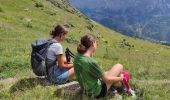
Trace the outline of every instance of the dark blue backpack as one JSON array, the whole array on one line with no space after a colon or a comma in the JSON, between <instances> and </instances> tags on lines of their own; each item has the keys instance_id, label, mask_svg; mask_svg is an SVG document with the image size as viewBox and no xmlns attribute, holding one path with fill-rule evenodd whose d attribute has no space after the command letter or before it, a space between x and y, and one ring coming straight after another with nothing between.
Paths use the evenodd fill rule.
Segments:
<instances>
[{"instance_id":1,"label":"dark blue backpack","mask_svg":"<svg viewBox=\"0 0 170 100\"><path fill-rule=\"evenodd\" d=\"M54 42L48 39L40 39L32 43L32 47L31 60L31 65L34 73L38 76L47 76L47 70L48 68L46 66L46 62L47 50L50 45L54 43Z\"/></svg>"}]
</instances>

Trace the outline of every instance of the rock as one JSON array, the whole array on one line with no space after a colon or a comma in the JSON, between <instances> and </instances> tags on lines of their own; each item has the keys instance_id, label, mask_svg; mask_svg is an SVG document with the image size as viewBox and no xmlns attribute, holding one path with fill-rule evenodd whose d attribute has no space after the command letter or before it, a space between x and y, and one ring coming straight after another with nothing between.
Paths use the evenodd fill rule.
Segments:
<instances>
[{"instance_id":1,"label":"rock","mask_svg":"<svg viewBox=\"0 0 170 100\"><path fill-rule=\"evenodd\" d=\"M23 18L22 21L26 22L30 22L33 21L29 18Z\"/></svg>"},{"instance_id":2,"label":"rock","mask_svg":"<svg viewBox=\"0 0 170 100\"><path fill-rule=\"evenodd\" d=\"M29 11L29 9L27 8L25 8L24 11Z\"/></svg>"},{"instance_id":3,"label":"rock","mask_svg":"<svg viewBox=\"0 0 170 100\"><path fill-rule=\"evenodd\" d=\"M63 95L61 94L68 95L75 95L81 90L80 87L79 83L75 81L70 82L65 84L59 85L57 87L56 95L57 97Z\"/></svg>"},{"instance_id":4,"label":"rock","mask_svg":"<svg viewBox=\"0 0 170 100\"><path fill-rule=\"evenodd\" d=\"M12 78L6 78L8 79L4 79L0 80L0 84L8 84L13 82L17 80L18 79Z\"/></svg>"},{"instance_id":5,"label":"rock","mask_svg":"<svg viewBox=\"0 0 170 100\"><path fill-rule=\"evenodd\" d=\"M57 86L57 89L73 89L71 90L76 89L79 87L79 83L77 81L73 81L65 84L62 84Z\"/></svg>"}]
</instances>

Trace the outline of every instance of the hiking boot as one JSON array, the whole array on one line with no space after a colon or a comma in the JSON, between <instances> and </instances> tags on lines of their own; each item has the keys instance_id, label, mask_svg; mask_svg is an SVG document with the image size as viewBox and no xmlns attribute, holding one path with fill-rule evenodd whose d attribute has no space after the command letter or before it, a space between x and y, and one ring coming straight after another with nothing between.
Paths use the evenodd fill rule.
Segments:
<instances>
[{"instance_id":1,"label":"hiking boot","mask_svg":"<svg viewBox=\"0 0 170 100\"><path fill-rule=\"evenodd\" d=\"M115 87L111 87L108 92L110 96L115 96L116 93L118 93L116 89L113 88Z\"/></svg>"},{"instance_id":2,"label":"hiking boot","mask_svg":"<svg viewBox=\"0 0 170 100\"><path fill-rule=\"evenodd\" d=\"M121 87L116 87L116 90L119 92L117 93L123 94L127 91L126 90L124 86L124 85L119 86Z\"/></svg>"}]
</instances>

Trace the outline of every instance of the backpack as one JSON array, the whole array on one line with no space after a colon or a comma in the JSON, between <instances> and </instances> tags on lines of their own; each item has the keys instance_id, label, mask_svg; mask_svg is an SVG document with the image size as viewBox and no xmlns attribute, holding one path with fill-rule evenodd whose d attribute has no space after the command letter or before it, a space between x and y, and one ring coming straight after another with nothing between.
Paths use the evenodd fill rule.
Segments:
<instances>
[{"instance_id":1,"label":"backpack","mask_svg":"<svg viewBox=\"0 0 170 100\"><path fill-rule=\"evenodd\" d=\"M31 44L32 48L31 57L31 64L33 72L38 76L47 76L47 72L48 68L46 66L46 62L47 50L50 45L54 43L54 42L49 39L41 39L37 40Z\"/></svg>"}]
</instances>

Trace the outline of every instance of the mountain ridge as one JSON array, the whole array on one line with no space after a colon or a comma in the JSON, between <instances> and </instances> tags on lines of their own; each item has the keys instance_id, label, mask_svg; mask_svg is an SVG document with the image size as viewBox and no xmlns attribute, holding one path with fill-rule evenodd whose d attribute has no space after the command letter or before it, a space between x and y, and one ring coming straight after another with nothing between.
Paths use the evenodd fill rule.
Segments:
<instances>
[{"instance_id":1,"label":"mountain ridge","mask_svg":"<svg viewBox=\"0 0 170 100\"><path fill-rule=\"evenodd\" d=\"M97 2L97 0L89 1L91 0L86 0L82 2L78 0L69 0L72 4L85 14L94 20L110 28L126 35L131 36L137 37L154 41L161 42L170 42L169 37L170 39L170 33L169 35L170 29L169 21L170 15L170 1L168 0L149 0L151 1L143 0L128 0L124 1L114 0L101 0L96 6L95 2Z\"/></svg>"}]
</instances>

